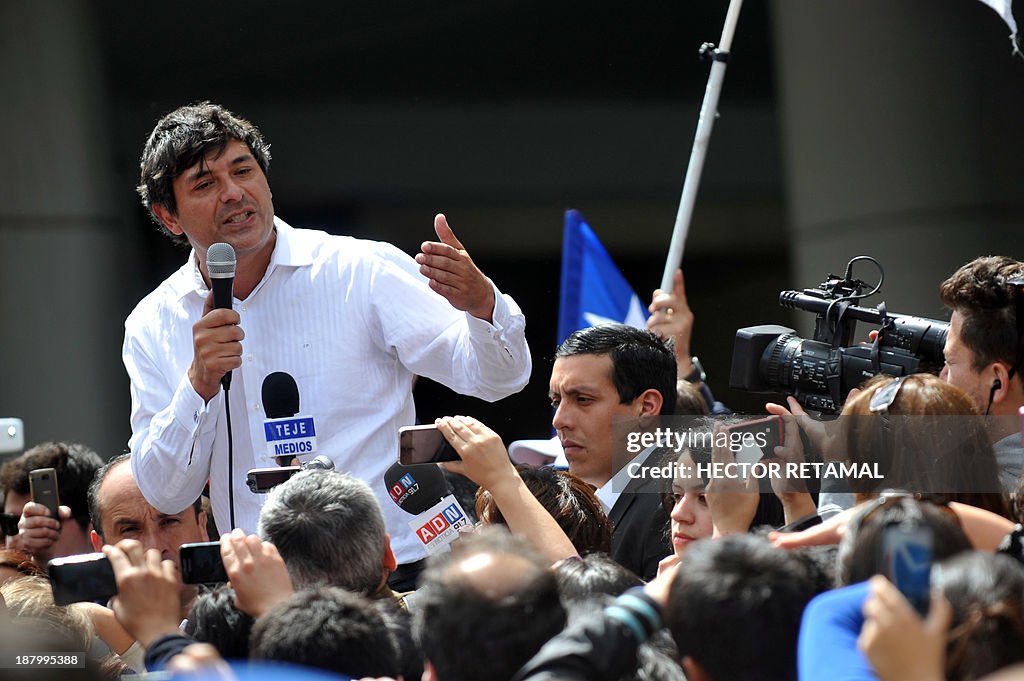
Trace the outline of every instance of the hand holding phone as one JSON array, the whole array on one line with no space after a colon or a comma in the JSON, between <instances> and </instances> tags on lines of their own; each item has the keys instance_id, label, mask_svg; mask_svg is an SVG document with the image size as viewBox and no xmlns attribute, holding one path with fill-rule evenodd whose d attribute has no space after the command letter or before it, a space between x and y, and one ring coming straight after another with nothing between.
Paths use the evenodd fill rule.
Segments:
<instances>
[{"instance_id":1,"label":"hand holding phone","mask_svg":"<svg viewBox=\"0 0 1024 681\"><path fill-rule=\"evenodd\" d=\"M775 456L774 447L785 445L784 424L781 416L770 415L765 417L726 426L725 430L728 434L730 446L734 444L759 448L762 454L760 458L770 458Z\"/></svg>"},{"instance_id":2,"label":"hand holding phone","mask_svg":"<svg viewBox=\"0 0 1024 681\"><path fill-rule=\"evenodd\" d=\"M428 463L437 463L447 461L458 461L459 457L444 437L438 430L436 425L403 426L399 428L399 462L403 465L410 465Z\"/></svg>"}]
</instances>

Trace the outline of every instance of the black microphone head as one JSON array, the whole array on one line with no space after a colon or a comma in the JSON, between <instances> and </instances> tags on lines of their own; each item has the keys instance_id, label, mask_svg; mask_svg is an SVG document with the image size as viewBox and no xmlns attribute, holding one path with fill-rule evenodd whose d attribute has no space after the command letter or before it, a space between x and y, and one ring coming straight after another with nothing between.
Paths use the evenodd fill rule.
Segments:
<instances>
[{"instance_id":1,"label":"black microphone head","mask_svg":"<svg viewBox=\"0 0 1024 681\"><path fill-rule=\"evenodd\" d=\"M427 510L450 492L446 478L440 468L433 463L404 466L396 462L384 473L384 482L390 496L401 509L413 515L417 515Z\"/></svg>"},{"instance_id":2,"label":"black microphone head","mask_svg":"<svg viewBox=\"0 0 1024 681\"><path fill-rule=\"evenodd\" d=\"M264 379L262 386L262 401L266 418L283 418L292 416L298 413L300 404L297 385L294 378L286 372L273 372Z\"/></svg>"},{"instance_id":3,"label":"black microphone head","mask_svg":"<svg viewBox=\"0 0 1024 681\"><path fill-rule=\"evenodd\" d=\"M209 275L212 279L234 278L236 266L236 258L234 248L229 244L221 242L210 245L207 253L207 264Z\"/></svg>"}]
</instances>

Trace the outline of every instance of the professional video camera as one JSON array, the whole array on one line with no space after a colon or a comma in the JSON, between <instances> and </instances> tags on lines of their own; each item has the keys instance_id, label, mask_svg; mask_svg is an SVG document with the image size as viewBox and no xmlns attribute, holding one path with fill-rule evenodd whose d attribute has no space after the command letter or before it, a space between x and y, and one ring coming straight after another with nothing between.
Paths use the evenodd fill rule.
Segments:
<instances>
[{"instance_id":1,"label":"professional video camera","mask_svg":"<svg viewBox=\"0 0 1024 681\"><path fill-rule=\"evenodd\" d=\"M793 329L776 325L746 327L737 330L730 376L730 387L755 392L790 393L806 408L826 413L838 412L849 391L879 372L894 376L925 372L938 373L944 362L943 352L949 323L931 319L888 313L883 302L876 308L861 307L852 303L876 294L881 290L884 274L881 265L870 256L857 256L848 263L845 275L841 278L831 274L815 289L781 292L778 297L781 306L817 314L813 341L799 337ZM879 271L879 283L867 293L861 293L870 285L852 278L853 264L861 259L873 262ZM854 344L856 321L870 322L878 326L878 336L870 343Z\"/></svg>"}]
</instances>

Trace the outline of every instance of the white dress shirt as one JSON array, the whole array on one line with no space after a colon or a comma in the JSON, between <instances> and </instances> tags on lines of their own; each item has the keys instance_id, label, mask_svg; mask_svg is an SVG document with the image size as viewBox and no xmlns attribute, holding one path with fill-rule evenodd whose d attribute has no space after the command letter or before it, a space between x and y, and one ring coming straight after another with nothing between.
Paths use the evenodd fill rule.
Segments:
<instances>
[{"instance_id":1,"label":"white dress shirt","mask_svg":"<svg viewBox=\"0 0 1024 681\"><path fill-rule=\"evenodd\" d=\"M412 517L394 504L383 486L383 472L398 459L398 427L416 423L411 388L414 375L427 376L460 393L494 401L521 390L530 378L531 360L524 333L525 320L515 301L496 290L492 324L457 310L429 288L413 258L389 244L294 229L276 217L277 242L266 274L246 300L233 302L245 334L241 368L234 370L229 394L233 438L234 524L248 532L255 531L265 495L252 494L245 483L247 469L275 465L266 452L261 394L262 381L271 372L284 371L296 378L300 397L300 414L312 416L317 430L317 453L331 457L337 468L367 481L380 500L399 564L417 560L426 554L407 525ZM208 290L198 270L194 251L186 263L139 303L126 320L123 358L131 383L132 471L145 498L163 513L178 513L194 501L209 478L214 515L220 532L229 531L228 442L223 389L206 405L188 380L187 372L193 358L192 325L201 317Z\"/></svg>"}]
</instances>

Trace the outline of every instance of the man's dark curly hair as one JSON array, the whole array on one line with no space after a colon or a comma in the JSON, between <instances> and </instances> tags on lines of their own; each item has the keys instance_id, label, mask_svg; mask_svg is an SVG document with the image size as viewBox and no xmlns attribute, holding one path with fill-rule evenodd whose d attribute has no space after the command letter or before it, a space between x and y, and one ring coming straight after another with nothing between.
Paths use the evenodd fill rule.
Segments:
<instances>
[{"instance_id":1,"label":"man's dark curly hair","mask_svg":"<svg viewBox=\"0 0 1024 681\"><path fill-rule=\"evenodd\" d=\"M181 173L201 161L210 153L219 156L231 140L239 140L247 145L264 174L269 177L270 146L252 123L217 104L202 102L181 107L167 114L159 120L146 143L140 162L140 180L137 189L143 204L164 233L177 243L184 245L188 243L185 235L175 235L169 232L153 211L153 206L160 204L176 215L177 207L172 184Z\"/></svg>"},{"instance_id":2,"label":"man's dark curly hair","mask_svg":"<svg viewBox=\"0 0 1024 681\"><path fill-rule=\"evenodd\" d=\"M1024 263L1005 256L982 256L961 267L940 285L940 295L943 303L953 311L959 313L963 321L960 333L962 342L974 355L973 369L977 371L994 362L1004 362L1014 370L1020 371L1021 340L1019 336L1017 315L1018 307L1019 287L1009 284L1009 280L1024 275Z\"/></svg>"}]
</instances>

